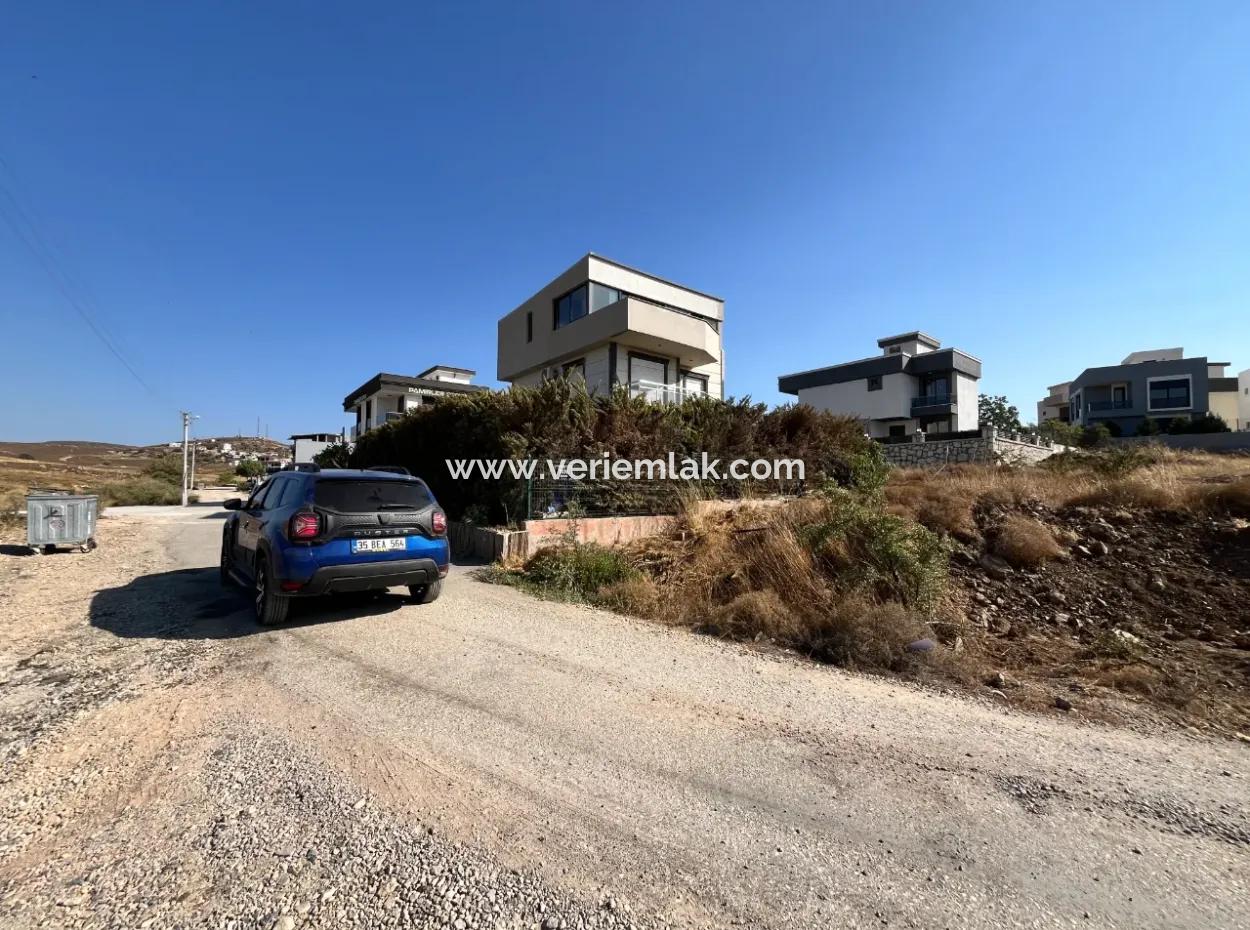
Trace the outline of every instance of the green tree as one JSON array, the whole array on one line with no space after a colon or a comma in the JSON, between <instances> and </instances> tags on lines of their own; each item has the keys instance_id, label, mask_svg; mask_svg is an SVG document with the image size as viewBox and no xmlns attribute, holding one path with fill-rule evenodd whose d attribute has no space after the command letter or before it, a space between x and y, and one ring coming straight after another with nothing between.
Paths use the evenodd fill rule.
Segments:
<instances>
[{"instance_id":1,"label":"green tree","mask_svg":"<svg viewBox=\"0 0 1250 930\"><path fill-rule=\"evenodd\" d=\"M246 478L263 476L265 472L265 467L263 463L257 459L244 459L238 463L235 470L238 475Z\"/></svg>"},{"instance_id":2,"label":"green tree","mask_svg":"<svg viewBox=\"0 0 1250 930\"><path fill-rule=\"evenodd\" d=\"M1020 432L1022 428L1019 418L1019 411L1017 407L1010 405L1006 397L1001 395L995 396L980 394L978 400L979 423L981 427L991 426L1001 432Z\"/></svg>"},{"instance_id":3,"label":"green tree","mask_svg":"<svg viewBox=\"0 0 1250 930\"><path fill-rule=\"evenodd\" d=\"M349 468L349 460L352 446L344 442L329 444L325 449L313 456L313 462L322 468Z\"/></svg>"},{"instance_id":4,"label":"green tree","mask_svg":"<svg viewBox=\"0 0 1250 930\"><path fill-rule=\"evenodd\" d=\"M1037 430L1041 437L1055 443L1074 447L1080 444L1082 430L1080 426L1056 419L1044 420Z\"/></svg>"}]
</instances>

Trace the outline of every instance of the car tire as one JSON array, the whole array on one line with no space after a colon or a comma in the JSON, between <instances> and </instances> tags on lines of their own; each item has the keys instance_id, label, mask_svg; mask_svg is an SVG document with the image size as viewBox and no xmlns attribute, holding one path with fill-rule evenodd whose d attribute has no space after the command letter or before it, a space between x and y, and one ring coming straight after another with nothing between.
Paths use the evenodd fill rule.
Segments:
<instances>
[{"instance_id":1,"label":"car tire","mask_svg":"<svg viewBox=\"0 0 1250 930\"><path fill-rule=\"evenodd\" d=\"M271 626L281 624L286 620L290 606L289 599L278 594L266 560L262 558L258 560L255 574L254 589L254 610L257 622L260 626Z\"/></svg>"},{"instance_id":2,"label":"car tire","mask_svg":"<svg viewBox=\"0 0 1250 930\"><path fill-rule=\"evenodd\" d=\"M417 603L427 604L437 600L441 593L442 579L435 580L435 582L423 585L410 585L408 588L410 595Z\"/></svg>"}]
</instances>

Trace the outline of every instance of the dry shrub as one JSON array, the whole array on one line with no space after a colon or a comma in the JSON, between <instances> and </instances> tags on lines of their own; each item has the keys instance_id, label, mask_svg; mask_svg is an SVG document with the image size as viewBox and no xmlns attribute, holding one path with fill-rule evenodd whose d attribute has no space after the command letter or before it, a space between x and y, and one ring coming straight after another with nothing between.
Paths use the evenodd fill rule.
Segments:
<instances>
[{"instance_id":1,"label":"dry shrub","mask_svg":"<svg viewBox=\"0 0 1250 930\"><path fill-rule=\"evenodd\" d=\"M749 639L761 635L780 641L793 642L801 637L804 625L801 620L773 589L763 589L740 594L731 601L713 608L708 619L700 627L703 631L738 639Z\"/></svg>"},{"instance_id":2,"label":"dry shrub","mask_svg":"<svg viewBox=\"0 0 1250 930\"><path fill-rule=\"evenodd\" d=\"M913 472L905 478L886 487L890 513L910 518L933 531L950 535L964 542L976 542L979 536L973 512L977 497L973 490L954 481L926 480L923 475Z\"/></svg>"},{"instance_id":3,"label":"dry shrub","mask_svg":"<svg viewBox=\"0 0 1250 930\"><path fill-rule=\"evenodd\" d=\"M1160 510L1184 509L1186 498L1173 476L1161 474L1150 478L1136 477L1103 481L1086 491L1072 496L1067 503L1073 506L1097 506L1133 509Z\"/></svg>"},{"instance_id":4,"label":"dry shrub","mask_svg":"<svg viewBox=\"0 0 1250 930\"><path fill-rule=\"evenodd\" d=\"M906 645L927 636L927 627L920 619L897 602L874 603L858 598L850 598L841 602L823 623L809 629L807 646L814 657L841 665L857 667L898 669L904 665L907 656Z\"/></svg>"},{"instance_id":5,"label":"dry shrub","mask_svg":"<svg viewBox=\"0 0 1250 930\"><path fill-rule=\"evenodd\" d=\"M594 599L597 604L616 611L646 617L653 617L657 613L660 600L659 592L654 582L648 576L637 576L615 582L601 587Z\"/></svg>"},{"instance_id":6,"label":"dry shrub","mask_svg":"<svg viewBox=\"0 0 1250 930\"><path fill-rule=\"evenodd\" d=\"M1250 518L1250 478L1243 478L1232 483L1213 486L1204 493L1206 507L1212 511L1237 517Z\"/></svg>"},{"instance_id":7,"label":"dry shrub","mask_svg":"<svg viewBox=\"0 0 1250 930\"><path fill-rule=\"evenodd\" d=\"M1059 544L1050 528L1036 519L1019 515L1012 515L1007 518L996 532L993 544L994 551L1016 567L1033 567L1047 561L1063 557L1066 551Z\"/></svg>"},{"instance_id":8,"label":"dry shrub","mask_svg":"<svg viewBox=\"0 0 1250 930\"><path fill-rule=\"evenodd\" d=\"M1123 692L1134 693L1146 696L1153 696L1159 689L1162 676L1158 670L1148 665L1137 663L1108 670L1095 677L1096 683Z\"/></svg>"}]
</instances>

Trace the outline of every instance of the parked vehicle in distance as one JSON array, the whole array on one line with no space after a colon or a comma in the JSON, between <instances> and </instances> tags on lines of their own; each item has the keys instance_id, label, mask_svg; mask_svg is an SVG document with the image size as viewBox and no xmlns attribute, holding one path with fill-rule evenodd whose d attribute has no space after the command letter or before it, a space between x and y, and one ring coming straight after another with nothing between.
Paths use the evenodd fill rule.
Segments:
<instances>
[{"instance_id":1,"label":"parked vehicle in distance","mask_svg":"<svg viewBox=\"0 0 1250 930\"><path fill-rule=\"evenodd\" d=\"M370 470L327 469L301 464L266 477L245 500L234 497L223 504L230 512L223 529L220 569L223 584L238 583L253 590L256 619L263 626L285 621L292 598L407 586L413 599L426 604L437 599L450 564L445 515L426 484L403 469Z\"/></svg>"}]
</instances>

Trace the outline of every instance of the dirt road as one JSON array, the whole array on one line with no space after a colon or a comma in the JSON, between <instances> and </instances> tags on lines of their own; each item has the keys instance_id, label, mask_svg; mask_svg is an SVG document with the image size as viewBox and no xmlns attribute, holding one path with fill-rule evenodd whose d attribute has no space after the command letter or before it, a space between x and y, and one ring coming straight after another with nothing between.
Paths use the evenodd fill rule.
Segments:
<instances>
[{"instance_id":1,"label":"dirt road","mask_svg":"<svg viewBox=\"0 0 1250 930\"><path fill-rule=\"evenodd\" d=\"M456 569L438 603L416 607L400 597L303 609L285 629L259 631L248 619L244 597L216 586L219 511L203 506L184 513L140 512L103 521L99 551L42 558L0 555L0 925L7 927L593 926L1244 927L1250 890L1250 747L1177 733L1136 733L1065 718L1028 716L960 697L847 674L574 606L539 602Z\"/></svg>"}]
</instances>

